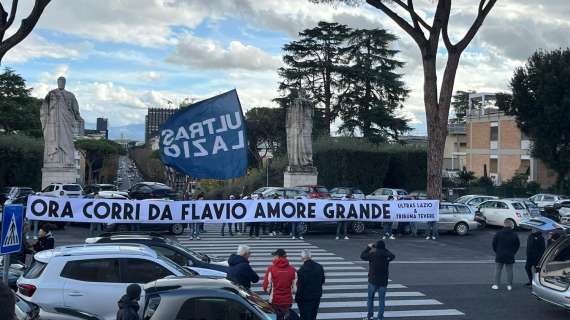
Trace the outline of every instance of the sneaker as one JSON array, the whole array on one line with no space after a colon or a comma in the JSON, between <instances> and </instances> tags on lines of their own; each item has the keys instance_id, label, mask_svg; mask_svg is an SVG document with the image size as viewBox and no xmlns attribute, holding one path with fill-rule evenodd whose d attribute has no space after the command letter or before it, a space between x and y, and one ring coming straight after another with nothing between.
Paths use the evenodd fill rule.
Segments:
<instances>
[{"instance_id":1,"label":"sneaker","mask_svg":"<svg viewBox=\"0 0 570 320\"><path fill-rule=\"evenodd\" d=\"M382 240L386 240L386 236L384 236L383 235Z\"/></svg>"},{"instance_id":2,"label":"sneaker","mask_svg":"<svg viewBox=\"0 0 570 320\"><path fill-rule=\"evenodd\" d=\"M437 238L436 237L432 237L432 240L436 240Z\"/></svg>"},{"instance_id":3,"label":"sneaker","mask_svg":"<svg viewBox=\"0 0 570 320\"><path fill-rule=\"evenodd\" d=\"M304 237L301 236L297 239L301 240L304 240Z\"/></svg>"},{"instance_id":4,"label":"sneaker","mask_svg":"<svg viewBox=\"0 0 570 320\"><path fill-rule=\"evenodd\" d=\"M349 240L349 237L347 236L344 237L345 240Z\"/></svg>"},{"instance_id":5,"label":"sneaker","mask_svg":"<svg viewBox=\"0 0 570 320\"><path fill-rule=\"evenodd\" d=\"M198 235L196 238L197 240L201 240L201 239Z\"/></svg>"},{"instance_id":6,"label":"sneaker","mask_svg":"<svg viewBox=\"0 0 570 320\"><path fill-rule=\"evenodd\" d=\"M389 239L394 240L396 239L394 235L391 235Z\"/></svg>"},{"instance_id":7,"label":"sneaker","mask_svg":"<svg viewBox=\"0 0 570 320\"><path fill-rule=\"evenodd\" d=\"M194 240L194 239L193 235L190 239L190 240Z\"/></svg>"},{"instance_id":8,"label":"sneaker","mask_svg":"<svg viewBox=\"0 0 570 320\"><path fill-rule=\"evenodd\" d=\"M335 237L335 240L339 240L340 239L337 235L337 237Z\"/></svg>"},{"instance_id":9,"label":"sneaker","mask_svg":"<svg viewBox=\"0 0 570 320\"><path fill-rule=\"evenodd\" d=\"M492 285L491 289L494 290L498 290L499 289L498 285Z\"/></svg>"},{"instance_id":10,"label":"sneaker","mask_svg":"<svg viewBox=\"0 0 570 320\"><path fill-rule=\"evenodd\" d=\"M296 240L296 237L294 236L293 235L292 240Z\"/></svg>"},{"instance_id":11,"label":"sneaker","mask_svg":"<svg viewBox=\"0 0 570 320\"><path fill-rule=\"evenodd\" d=\"M512 286L511 285L507 285L507 287L506 287L508 291L511 291L512 290Z\"/></svg>"},{"instance_id":12,"label":"sneaker","mask_svg":"<svg viewBox=\"0 0 570 320\"><path fill-rule=\"evenodd\" d=\"M430 240L431 238L432 237L428 236L427 235L426 240Z\"/></svg>"}]
</instances>

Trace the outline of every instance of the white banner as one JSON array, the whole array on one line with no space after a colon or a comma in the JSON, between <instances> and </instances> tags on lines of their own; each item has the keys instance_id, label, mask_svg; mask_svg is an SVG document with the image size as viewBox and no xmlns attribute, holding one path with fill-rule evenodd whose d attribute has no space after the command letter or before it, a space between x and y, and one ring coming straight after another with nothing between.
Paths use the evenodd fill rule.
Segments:
<instances>
[{"instance_id":1,"label":"white banner","mask_svg":"<svg viewBox=\"0 0 570 320\"><path fill-rule=\"evenodd\" d=\"M439 220L439 200L413 200L391 201L365 200L323 200L303 199L255 200L215 200L193 201L140 200L98 199L30 196L27 203L26 217L30 220L80 222L93 223L186 223L201 222L205 223L266 222L291 222L302 221L307 222L330 221L369 221L373 222L392 221L416 221L420 222L435 221Z\"/></svg>"}]
</instances>

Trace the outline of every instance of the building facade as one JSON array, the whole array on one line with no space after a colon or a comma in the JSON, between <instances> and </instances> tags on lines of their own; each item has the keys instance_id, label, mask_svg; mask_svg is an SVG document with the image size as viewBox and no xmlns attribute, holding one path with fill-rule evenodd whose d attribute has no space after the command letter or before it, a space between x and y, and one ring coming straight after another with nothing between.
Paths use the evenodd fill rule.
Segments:
<instances>
[{"instance_id":1,"label":"building facade","mask_svg":"<svg viewBox=\"0 0 570 320\"><path fill-rule=\"evenodd\" d=\"M106 118L97 118L96 121L96 130L105 134L105 139L108 139L108 119Z\"/></svg>"},{"instance_id":2,"label":"building facade","mask_svg":"<svg viewBox=\"0 0 570 320\"><path fill-rule=\"evenodd\" d=\"M444 170L449 171L459 171L466 167L467 135L464 123L458 123L454 124L448 124L448 133L447 138L445 143L444 156L444 162L443 166Z\"/></svg>"},{"instance_id":3,"label":"building facade","mask_svg":"<svg viewBox=\"0 0 570 320\"><path fill-rule=\"evenodd\" d=\"M147 114L145 118L145 142L146 144L150 143L152 138L157 135L160 127L175 113L180 109L176 108L149 108Z\"/></svg>"}]
</instances>

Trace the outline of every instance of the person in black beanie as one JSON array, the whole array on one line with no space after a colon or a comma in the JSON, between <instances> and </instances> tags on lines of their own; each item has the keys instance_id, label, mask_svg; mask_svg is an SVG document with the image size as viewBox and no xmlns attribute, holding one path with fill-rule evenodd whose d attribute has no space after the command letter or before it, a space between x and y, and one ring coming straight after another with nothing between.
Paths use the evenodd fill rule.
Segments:
<instances>
[{"instance_id":1,"label":"person in black beanie","mask_svg":"<svg viewBox=\"0 0 570 320\"><path fill-rule=\"evenodd\" d=\"M531 287L532 285L533 272L535 271L538 264L544 253L545 249L545 240L540 230L534 230L529 235L527 239L526 253L527 257L526 259L525 270L527 274L529 281L525 286Z\"/></svg>"},{"instance_id":2,"label":"person in black beanie","mask_svg":"<svg viewBox=\"0 0 570 320\"><path fill-rule=\"evenodd\" d=\"M140 320L138 313L140 307L138 303L142 290L139 284L130 284L126 290L126 294L119 300L118 304L119 308L116 319L119 320Z\"/></svg>"},{"instance_id":3,"label":"person in black beanie","mask_svg":"<svg viewBox=\"0 0 570 320\"><path fill-rule=\"evenodd\" d=\"M11 289L7 285L0 281L0 319L12 320L15 319L15 299L14 294Z\"/></svg>"}]
</instances>

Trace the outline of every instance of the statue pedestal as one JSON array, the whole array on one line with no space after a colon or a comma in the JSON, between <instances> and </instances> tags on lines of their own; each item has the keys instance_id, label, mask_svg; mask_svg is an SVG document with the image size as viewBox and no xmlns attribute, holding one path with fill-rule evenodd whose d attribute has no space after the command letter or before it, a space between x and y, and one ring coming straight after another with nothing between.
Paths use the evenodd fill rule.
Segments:
<instances>
[{"instance_id":1,"label":"statue pedestal","mask_svg":"<svg viewBox=\"0 0 570 320\"><path fill-rule=\"evenodd\" d=\"M284 187L288 188L300 186L311 185L317 185L317 181L318 173L315 167L311 167L311 168L300 170L289 168L284 172Z\"/></svg>"},{"instance_id":2,"label":"statue pedestal","mask_svg":"<svg viewBox=\"0 0 570 320\"><path fill-rule=\"evenodd\" d=\"M77 183L79 177L77 169L74 167L56 167L44 166L42 169L42 190L50 184L53 183Z\"/></svg>"}]
</instances>

